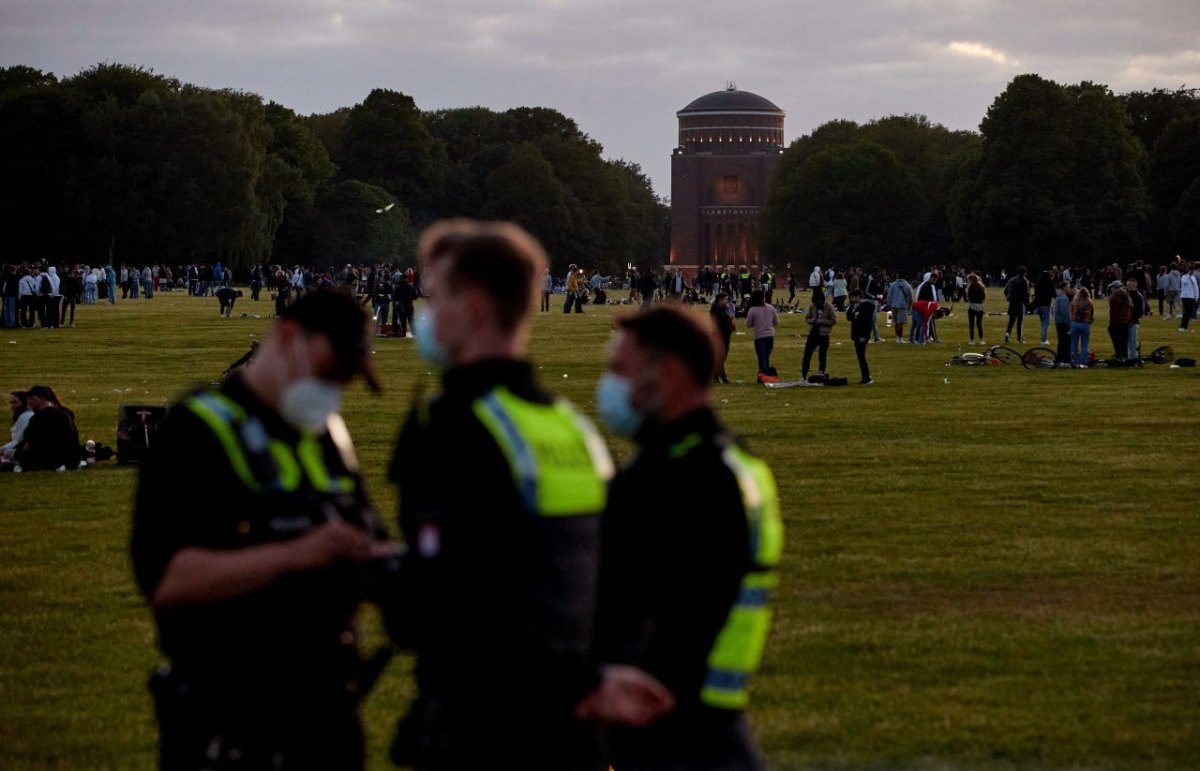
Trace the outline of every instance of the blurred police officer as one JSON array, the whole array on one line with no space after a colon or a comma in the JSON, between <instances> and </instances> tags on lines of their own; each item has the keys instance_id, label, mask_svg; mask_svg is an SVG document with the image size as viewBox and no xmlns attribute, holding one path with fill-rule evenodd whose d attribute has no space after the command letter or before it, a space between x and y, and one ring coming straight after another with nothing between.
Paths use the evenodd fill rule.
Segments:
<instances>
[{"instance_id":1,"label":"blurred police officer","mask_svg":"<svg viewBox=\"0 0 1200 771\"><path fill-rule=\"evenodd\" d=\"M763 768L743 711L748 701L747 681L759 664L769 625L768 595L782 548L782 527L774 479L766 464L746 452L725 431L710 407L710 379L715 359L711 334L696 318L679 309L660 306L620 320L608 370L597 387L599 414L613 430L634 437L640 452L612 481L604 522L597 651L602 660L638 665L662 682L676 696L677 708L645 729L614 729L610 736L611 763L621 771L645 769L708 769L726 771Z\"/></svg>"},{"instance_id":2,"label":"blurred police officer","mask_svg":"<svg viewBox=\"0 0 1200 771\"><path fill-rule=\"evenodd\" d=\"M153 609L161 648L171 661L151 678L161 732L160 763L163 769L361 769L363 744L357 709L365 672L357 650L356 609L371 589L369 563L390 553L379 520L368 504L353 447L339 411L341 388L359 373L376 389L366 341L369 319L349 296L323 291L303 297L286 309L255 356L255 364L215 389L193 393L171 408L139 480L131 546L136 581Z\"/></svg>"},{"instance_id":3,"label":"blurred police officer","mask_svg":"<svg viewBox=\"0 0 1200 771\"><path fill-rule=\"evenodd\" d=\"M419 696L397 732L392 759L422 769L469 769L499 767L561 771L604 768L594 727L576 716L577 705L585 702L587 717L644 724L670 705L669 693L643 673L622 666L599 670L590 659L599 551L599 527L612 460L590 423L571 405L546 393L537 383L524 356L538 284L547 260L535 240L515 225L458 221L436 224L423 237L418 251L429 301L415 318L417 348L428 361L445 368L441 394L412 410L402 429L390 473L400 491L400 525L409 549L404 567L408 600L390 632L416 652Z\"/></svg>"}]
</instances>

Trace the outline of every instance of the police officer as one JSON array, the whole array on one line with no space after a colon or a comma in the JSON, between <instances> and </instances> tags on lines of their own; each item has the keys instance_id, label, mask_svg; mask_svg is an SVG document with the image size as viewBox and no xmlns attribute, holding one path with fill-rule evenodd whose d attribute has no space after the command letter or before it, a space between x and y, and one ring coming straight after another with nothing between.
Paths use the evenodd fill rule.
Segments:
<instances>
[{"instance_id":1,"label":"police officer","mask_svg":"<svg viewBox=\"0 0 1200 771\"><path fill-rule=\"evenodd\" d=\"M768 466L739 447L712 413L709 382L714 360L711 334L687 312L661 306L620 320L608 371L597 386L598 405L602 419L617 432L634 437L641 451L613 480L605 515L596 654L603 660L635 664L656 677L675 694L677 708L645 729L615 729L610 736L611 764L622 771L649 769L707 769L727 771L763 768L743 711L748 701L747 683L760 661L770 621L767 601L782 547L782 525L774 480ZM703 485L662 485L663 480L704 480Z\"/></svg>"},{"instance_id":2,"label":"police officer","mask_svg":"<svg viewBox=\"0 0 1200 771\"><path fill-rule=\"evenodd\" d=\"M160 767L166 769L356 769L363 765L363 743L357 708L367 674L357 652L356 609L372 590L371 569L394 552L366 498L352 443L338 411L341 387L360 373L376 389L367 346L368 317L349 296L324 290L301 298L284 311L250 367L215 389L193 393L172 407L161 428L154 451L140 472L131 543L136 583L153 609L160 647L171 663L150 678L161 731Z\"/></svg>"},{"instance_id":3,"label":"police officer","mask_svg":"<svg viewBox=\"0 0 1200 771\"><path fill-rule=\"evenodd\" d=\"M419 697L398 729L392 759L422 769L470 769L499 766L562 771L603 768L594 727L575 716L576 706L585 701L587 717L644 724L670 705L670 697L659 683L628 667L597 668L590 659L599 550L600 515L612 466L607 450L591 425L574 407L541 389L524 357L539 278L547 263L540 245L515 225L460 220L437 224L423 235L418 252L429 298L414 324L419 353L444 370L441 394L411 411L403 426L390 472L400 492L400 526L409 549L404 565L405 601L389 632L415 652Z\"/></svg>"}]
</instances>

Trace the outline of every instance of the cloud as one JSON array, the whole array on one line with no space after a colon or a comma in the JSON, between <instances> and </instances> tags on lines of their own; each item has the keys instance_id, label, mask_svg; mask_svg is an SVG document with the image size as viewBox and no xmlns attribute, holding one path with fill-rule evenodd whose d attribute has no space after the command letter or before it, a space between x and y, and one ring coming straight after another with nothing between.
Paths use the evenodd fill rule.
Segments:
<instances>
[{"instance_id":1,"label":"cloud","mask_svg":"<svg viewBox=\"0 0 1200 771\"><path fill-rule=\"evenodd\" d=\"M1200 85L1196 32L1200 27L1198 0L1096 0L1056 3L1039 0L745 0L690 0L689 4L659 0L209 0L0 0L0 66L24 64L67 76L101 61L135 64L199 85L250 91L309 114L354 105L376 87L405 91L425 110L478 105L500 110L523 105L558 108L606 148L606 154L641 164L667 196L671 147L676 143L676 109L732 80L787 110L786 136L790 140L831 119L867 120L892 114L921 113L954 129L974 128L1009 79L1022 70L1066 83L1088 80L1123 90Z\"/></svg>"},{"instance_id":2,"label":"cloud","mask_svg":"<svg viewBox=\"0 0 1200 771\"><path fill-rule=\"evenodd\" d=\"M1150 55L1136 56L1129 60L1118 78L1117 83L1135 88L1156 86L1170 88L1185 84L1193 86L1200 86L1200 50L1186 50L1164 55Z\"/></svg>"},{"instance_id":3,"label":"cloud","mask_svg":"<svg viewBox=\"0 0 1200 771\"><path fill-rule=\"evenodd\" d=\"M985 59L1004 66L1017 68L1021 66L1019 62L1010 58L1003 53L988 46L980 43L964 41L954 41L946 46L946 51L971 58Z\"/></svg>"}]
</instances>

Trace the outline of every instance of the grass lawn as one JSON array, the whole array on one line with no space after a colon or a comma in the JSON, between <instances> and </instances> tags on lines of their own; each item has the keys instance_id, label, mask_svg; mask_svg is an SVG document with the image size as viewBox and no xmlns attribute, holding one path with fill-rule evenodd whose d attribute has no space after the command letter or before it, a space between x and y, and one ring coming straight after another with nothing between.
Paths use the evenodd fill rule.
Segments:
<instances>
[{"instance_id":1,"label":"grass lawn","mask_svg":"<svg viewBox=\"0 0 1200 771\"><path fill-rule=\"evenodd\" d=\"M939 324L944 343L923 347L882 344L868 347L875 386L770 391L753 384L754 354L750 335L736 335L727 368L737 383L714 392L721 416L775 469L788 530L774 630L752 700L752 716L772 768L906 769L1194 769L1200 767L1200 482L1200 370L1149 366L1140 370L1026 371L1017 366L948 369L942 362L965 345L965 309ZM108 462L79 473L0 475L0 769L150 768L157 737L144 681L158 659L149 617L133 587L126 549L135 472ZM80 307L75 330L0 330L0 387L52 384L76 412L81 434L112 445L118 404L166 403L193 384L210 381L269 327L270 303L239 301L237 310L261 313L262 319L219 319L215 300L160 293L153 300ZM398 423L415 394L435 390L437 377L416 359L412 340L379 339L374 353L387 393L375 398L356 385L344 410L380 511L394 512L395 492L383 479ZM588 308L584 315L542 314L536 320L532 357L546 384L594 414L593 389L604 364L612 308ZM365 706L374 769L388 768L384 753L394 721L412 695L408 661L394 662ZM784 314L773 358L785 379L798 377L804 317ZM1177 324L1152 317L1142 323L1143 351L1170 342L1179 355L1200 356L1199 336L1176 333ZM858 380L847 323L835 328L829 369ZM1102 357L1111 353L1100 302L1091 345ZM988 316L984 326L989 342L1000 342L1004 318ZM204 481L183 475L175 482L179 497ZM616 455L627 458L631 445L614 440ZM1037 320L1030 317L1025 340L1035 341Z\"/></svg>"}]
</instances>

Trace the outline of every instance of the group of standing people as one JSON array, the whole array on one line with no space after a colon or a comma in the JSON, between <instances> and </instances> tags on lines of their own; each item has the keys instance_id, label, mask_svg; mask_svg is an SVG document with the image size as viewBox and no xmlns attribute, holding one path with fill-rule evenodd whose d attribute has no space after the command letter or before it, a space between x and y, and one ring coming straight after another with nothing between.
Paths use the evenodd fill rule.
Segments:
<instances>
[{"instance_id":1,"label":"group of standing people","mask_svg":"<svg viewBox=\"0 0 1200 771\"><path fill-rule=\"evenodd\" d=\"M95 304L97 294L97 272L82 266L70 266L60 274L57 266L40 264L6 265L0 268L0 297L4 298L0 326L7 328L45 328L74 327L77 304Z\"/></svg>"},{"instance_id":2,"label":"group of standing people","mask_svg":"<svg viewBox=\"0 0 1200 771\"><path fill-rule=\"evenodd\" d=\"M397 269L389 271L381 266L373 271L367 285L372 301L377 335L389 335L395 337L410 337L414 318L414 304L417 298L416 273L412 267L402 272ZM391 321L389 325L389 309L391 313Z\"/></svg>"},{"instance_id":3,"label":"group of standing people","mask_svg":"<svg viewBox=\"0 0 1200 771\"><path fill-rule=\"evenodd\" d=\"M769 626L769 598L784 541L777 493L770 470L726 433L711 408L710 382L716 357L708 329L680 308L662 304L619 319L607 370L596 389L597 411L614 432L633 438L640 452L616 472L603 440L577 409L543 389L525 356L533 305L547 261L538 243L514 225L455 221L428 230L419 247L420 264L431 291L414 327L419 354L444 371L440 393L414 406L402 427L388 476L399 488L398 522L407 548L391 543L371 502L337 404L341 387L358 375L377 388L369 351L370 318L348 294L329 291L306 293L286 308L251 362L217 389L190 394L170 411L139 481L131 548L136 579L156 618L159 644L171 663L153 676L163 768L354 769L364 765L358 706L379 667L359 657L355 611L364 600L378 604L392 643L415 652L417 697L398 727L390 754L397 763L423 769L463 769L505 765L525 769L759 769L763 766L745 717L748 680L759 665ZM184 500L168 493L182 469L209 482ZM682 495L662 478L706 479Z\"/></svg>"},{"instance_id":4,"label":"group of standing people","mask_svg":"<svg viewBox=\"0 0 1200 771\"><path fill-rule=\"evenodd\" d=\"M876 324L877 305L874 298L867 296L858 286L848 295L849 305L839 310L826 296L824 287L819 284L812 288L810 304L805 312L805 323L808 329L801 367L801 380L808 381L813 355L818 356L818 368L813 382L824 382L827 378L827 360L833 328L838 322L839 315L845 315L850 324L850 334L860 369L860 385L874 384L866 357L866 348L873 336L879 342ZM777 327L780 321L779 310L767 301L764 290L756 289L750 293L745 323L748 329L752 332L757 362L759 382L773 382L778 380L776 368L771 365ZM718 292L709 310L712 326L719 344L716 366L711 376L713 383L729 383L725 366L733 333L736 327L736 304L727 292Z\"/></svg>"}]
</instances>

